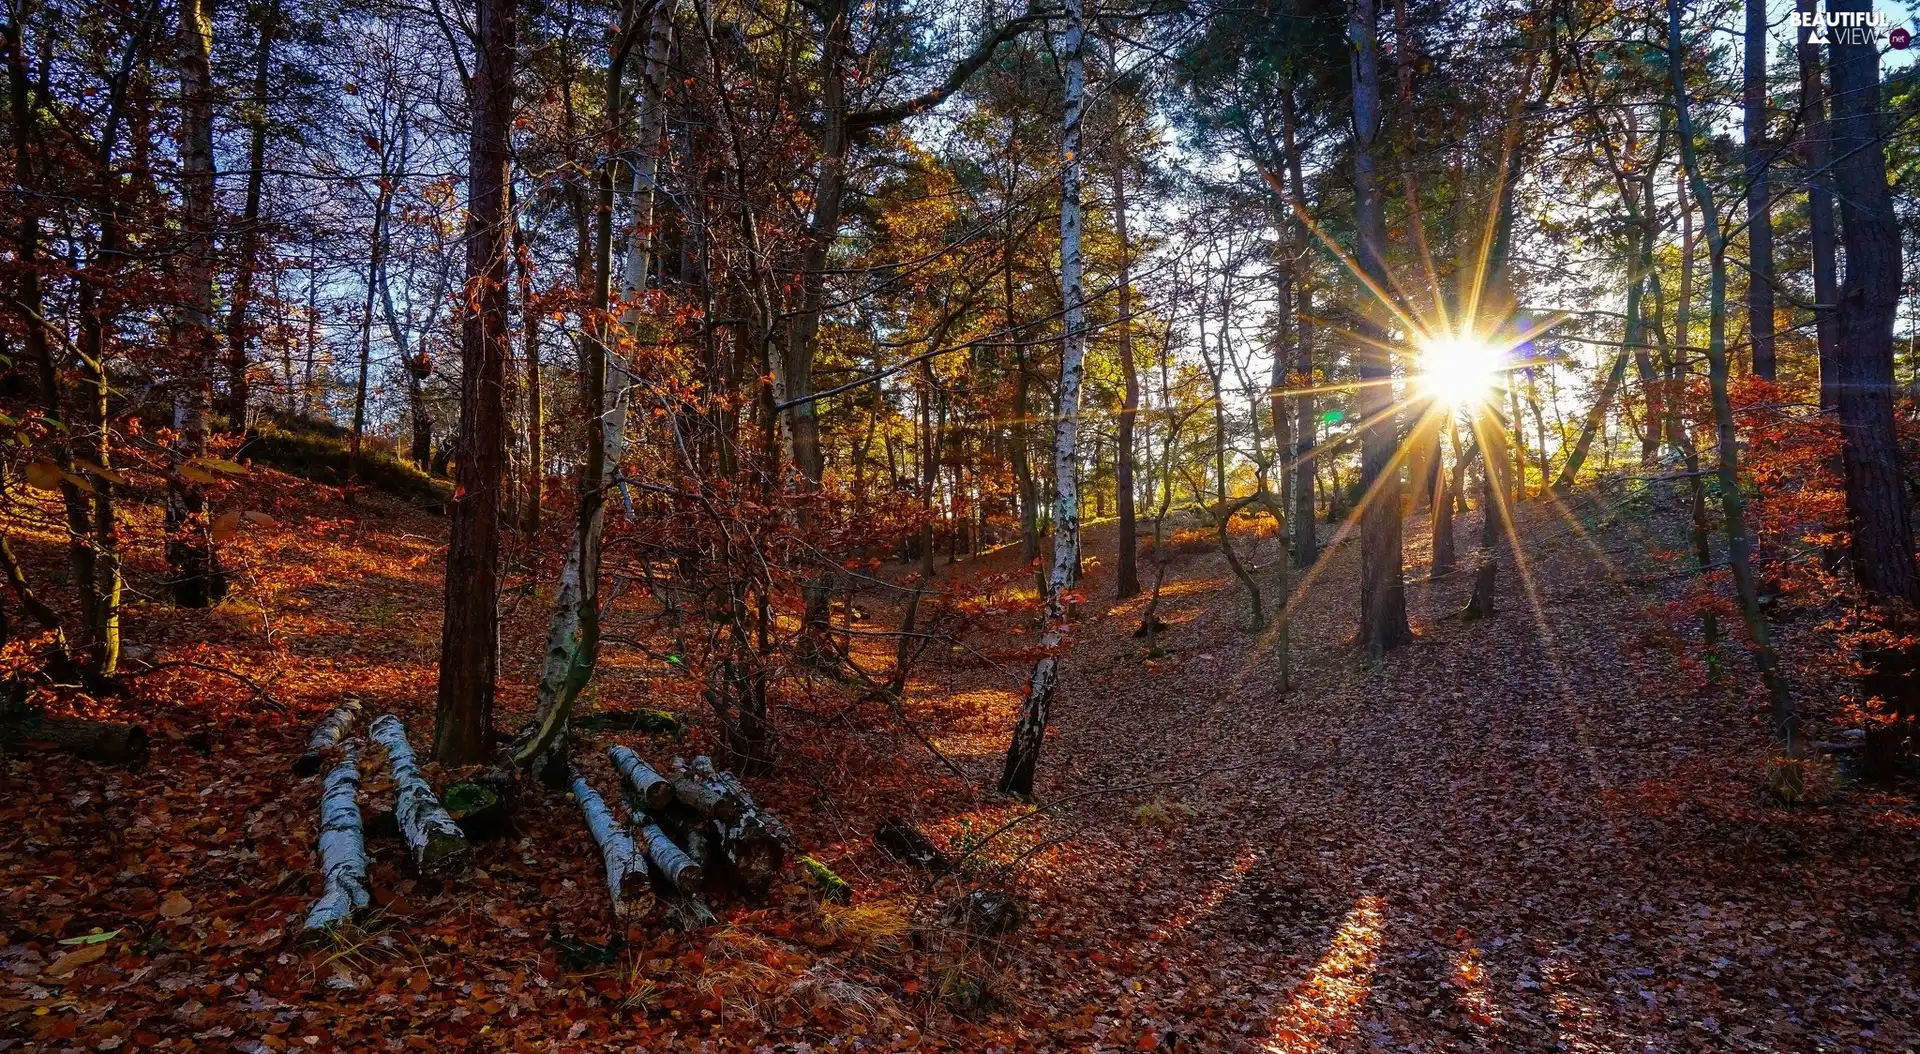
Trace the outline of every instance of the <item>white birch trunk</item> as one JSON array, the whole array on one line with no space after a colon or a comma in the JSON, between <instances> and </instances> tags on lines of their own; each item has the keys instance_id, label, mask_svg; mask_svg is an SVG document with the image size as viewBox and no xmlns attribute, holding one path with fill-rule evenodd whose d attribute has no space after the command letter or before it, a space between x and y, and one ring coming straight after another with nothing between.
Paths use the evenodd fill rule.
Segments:
<instances>
[{"instance_id":1,"label":"white birch trunk","mask_svg":"<svg viewBox=\"0 0 1920 1054\"><path fill-rule=\"evenodd\" d=\"M587 828L602 852L608 891L614 915L618 919L628 918L633 912L633 901L646 899L649 891L645 883L645 863L626 827L618 821L605 802L582 777L576 776L571 783L572 794L581 806ZM630 883L628 879L637 877L639 881Z\"/></svg>"},{"instance_id":2,"label":"white birch trunk","mask_svg":"<svg viewBox=\"0 0 1920 1054\"><path fill-rule=\"evenodd\" d=\"M1046 594L1042 646L1047 651L1034 665L1000 784L1002 792L1030 794L1059 673L1058 651L1067 639L1067 595L1074 583L1078 538L1077 440L1085 342L1086 299L1081 239L1081 127L1085 97L1084 35L1085 21L1083 0L1066 0L1064 7L1067 24L1061 47L1066 59L1060 220L1061 242L1060 280L1064 303L1064 327L1058 412L1053 447L1057 495L1053 521L1053 552Z\"/></svg>"},{"instance_id":3,"label":"white birch trunk","mask_svg":"<svg viewBox=\"0 0 1920 1054\"><path fill-rule=\"evenodd\" d=\"M345 745L343 759L326 775L321 802L321 826L318 849L324 882L323 894L311 909L303 925L306 931L323 931L350 920L354 914L365 909L370 902L367 859L357 798L359 777L357 752L351 744Z\"/></svg>"},{"instance_id":4,"label":"white birch trunk","mask_svg":"<svg viewBox=\"0 0 1920 1054\"><path fill-rule=\"evenodd\" d=\"M407 740L404 725L396 716L388 714L376 720L368 730L369 739L383 746L396 790L395 817L416 868L423 872L451 869L459 865L468 849L464 833L441 804L431 786L419 772L414 752Z\"/></svg>"},{"instance_id":5,"label":"white birch trunk","mask_svg":"<svg viewBox=\"0 0 1920 1054\"><path fill-rule=\"evenodd\" d=\"M653 818L643 811L635 811L633 821L633 829L647 861L666 884L684 894L697 894L704 883L704 868L672 841L665 831Z\"/></svg>"},{"instance_id":6,"label":"white birch trunk","mask_svg":"<svg viewBox=\"0 0 1920 1054\"><path fill-rule=\"evenodd\" d=\"M663 93L675 0L665 0L655 8L649 30L637 101L639 152L633 163L632 217L620 298L627 306L621 316L621 331L630 347L624 349L618 339L607 346L607 382L601 414L603 463L609 481L618 481L625 444L625 429L634 375L627 358L639 344L646 276L650 270L659 147L664 125ZM561 574L542 669L534 731L514 753L513 765L525 769L551 750L563 734L574 701L591 676L596 648L583 631L583 611L599 603L598 580L605 510L603 501L586 522L578 525Z\"/></svg>"},{"instance_id":7,"label":"white birch trunk","mask_svg":"<svg viewBox=\"0 0 1920 1054\"><path fill-rule=\"evenodd\" d=\"M672 784L626 746L615 745L608 748L608 755L616 770L641 802L647 806L657 808L668 804L674 797Z\"/></svg>"},{"instance_id":8,"label":"white birch trunk","mask_svg":"<svg viewBox=\"0 0 1920 1054\"><path fill-rule=\"evenodd\" d=\"M360 716L361 704L357 701L348 701L328 714L311 732L307 749L294 765L295 775L309 776L319 771L323 761L322 754L340 745Z\"/></svg>"}]
</instances>

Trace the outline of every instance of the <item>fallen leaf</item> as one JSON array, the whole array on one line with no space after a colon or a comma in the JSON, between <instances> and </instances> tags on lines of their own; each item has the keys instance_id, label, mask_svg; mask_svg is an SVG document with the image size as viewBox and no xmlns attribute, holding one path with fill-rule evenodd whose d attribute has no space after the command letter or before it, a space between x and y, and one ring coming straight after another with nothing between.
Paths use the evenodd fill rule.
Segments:
<instances>
[{"instance_id":1,"label":"fallen leaf","mask_svg":"<svg viewBox=\"0 0 1920 1054\"><path fill-rule=\"evenodd\" d=\"M49 977L62 977L70 974L81 967L104 958L108 949L105 943L94 943L80 946L63 954L52 963L47 972Z\"/></svg>"}]
</instances>

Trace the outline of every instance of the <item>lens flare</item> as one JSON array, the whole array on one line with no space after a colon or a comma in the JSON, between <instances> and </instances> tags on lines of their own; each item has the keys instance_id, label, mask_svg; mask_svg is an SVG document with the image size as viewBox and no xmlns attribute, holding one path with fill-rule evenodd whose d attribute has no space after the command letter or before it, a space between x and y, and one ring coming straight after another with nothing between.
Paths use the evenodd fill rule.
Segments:
<instances>
[{"instance_id":1,"label":"lens flare","mask_svg":"<svg viewBox=\"0 0 1920 1054\"><path fill-rule=\"evenodd\" d=\"M1420 349L1420 371L1417 380L1421 389L1434 398L1450 405L1467 406L1483 400L1493 388L1498 373L1504 365L1504 354L1501 348L1471 334L1445 334L1423 342Z\"/></svg>"}]
</instances>

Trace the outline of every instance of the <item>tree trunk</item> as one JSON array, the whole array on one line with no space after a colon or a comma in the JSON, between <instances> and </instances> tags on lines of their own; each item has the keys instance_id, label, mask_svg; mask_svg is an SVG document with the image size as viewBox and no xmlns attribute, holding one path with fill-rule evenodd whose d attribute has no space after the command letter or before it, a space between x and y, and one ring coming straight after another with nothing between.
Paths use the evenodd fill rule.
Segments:
<instances>
[{"instance_id":1,"label":"tree trunk","mask_svg":"<svg viewBox=\"0 0 1920 1054\"><path fill-rule=\"evenodd\" d=\"M1631 353L1623 339L1623 346L1618 350L1602 389L1588 413L1580 433L1568 457L1553 485L1554 490L1564 492L1573 486L1588 454L1593 440L1600 430L1614 397L1624 380ZM1639 284L1636 274L1630 281L1629 299L1637 306ZM1635 314L1631 309L1629 315L1630 323Z\"/></svg>"},{"instance_id":2,"label":"tree trunk","mask_svg":"<svg viewBox=\"0 0 1920 1054\"><path fill-rule=\"evenodd\" d=\"M634 915L636 899L643 904L651 898L645 879L646 865L627 827L619 822L605 802L582 777L575 775L569 788L581 808L587 829L602 853L605 877L613 915L616 920L624 920Z\"/></svg>"},{"instance_id":3,"label":"tree trunk","mask_svg":"<svg viewBox=\"0 0 1920 1054\"><path fill-rule=\"evenodd\" d=\"M463 832L441 804L432 787L420 773L402 721L392 715L385 715L373 722L368 731L369 740L383 747L395 787L395 816L415 867L422 872L450 870L462 865L469 847Z\"/></svg>"},{"instance_id":4,"label":"tree trunk","mask_svg":"<svg viewBox=\"0 0 1920 1054\"><path fill-rule=\"evenodd\" d=\"M14 25L6 40L15 151L15 184L22 192L19 237L15 250L19 273L15 296L28 360L37 375L41 408L50 421L76 420L65 444L50 443L52 457L63 473L59 488L66 519L69 564L82 606L82 643L96 675L112 676L118 663L120 579L116 518L111 481L95 473L91 504L72 473L78 459L89 458L101 467L109 466L108 396L110 388L104 366L109 313L93 286L100 278L86 275L78 285L83 347L77 366L85 399L77 414L67 408L60 366L53 354L42 286L40 184L32 151L39 109L34 101L23 26ZM94 258L100 267L119 254L118 198L108 190L99 197L100 231ZM23 599L47 628L58 627L58 619L28 592L9 549L4 554L10 580ZM110 166L119 110L116 92L99 146L102 169ZM62 663L68 661L64 634L57 641Z\"/></svg>"},{"instance_id":5,"label":"tree trunk","mask_svg":"<svg viewBox=\"0 0 1920 1054\"><path fill-rule=\"evenodd\" d=\"M308 913L302 928L307 931L323 931L347 922L370 905L368 861L363 838L361 814L357 799L359 778L357 753L352 744L346 744L342 760L328 773L323 786L318 854L324 881L323 894Z\"/></svg>"},{"instance_id":6,"label":"tree trunk","mask_svg":"<svg viewBox=\"0 0 1920 1054\"><path fill-rule=\"evenodd\" d=\"M1368 656L1375 659L1413 639L1407 620L1402 564L1402 516L1393 407L1391 356L1385 349L1389 331L1380 320L1385 305L1366 304L1355 351L1361 387L1357 400L1362 424L1362 472L1360 626L1357 641ZM1374 0L1351 0L1348 29L1353 93L1356 254L1361 275L1382 294L1391 287L1385 259L1386 237L1384 205L1373 151L1380 124L1379 76L1377 58L1377 12Z\"/></svg>"},{"instance_id":7,"label":"tree trunk","mask_svg":"<svg viewBox=\"0 0 1920 1054\"><path fill-rule=\"evenodd\" d=\"M1064 0L1066 24L1061 43L1065 66L1065 110L1063 122L1060 215L1060 285L1064 303L1061 369L1053 448L1056 487L1052 560L1045 596L1041 645L1045 652L1032 669L1021 711L1012 735L999 787L1003 793L1030 795L1059 674L1059 651L1067 637L1067 595L1073 585L1078 553L1078 426L1085 351L1087 298L1083 278L1081 185L1081 129L1085 100L1084 48L1085 18L1083 0Z\"/></svg>"},{"instance_id":8,"label":"tree trunk","mask_svg":"<svg viewBox=\"0 0 1920 1054\"><path fill-rule=\"evenodd\" d=\"M1001 263L1003 328L1006 339L1012 347L1014 361L1012 418L1009 429L1009 461L1016 482L1015 497L1021 534L1021 559L1024 564L1038 557L1038 498L1031 463L1031 444L1029 428L1029 358L1017 317L1015 296L1017 257L1014 201L1018 184L1019 167L1014 152L1018 137L1017 122L1010 119L1005 156L1006 175L1001 233Z\"/></svg>"},{"instance_id":9,"label":"tree trunk","mask_svg":"<svg viewBox=\"0 0 1920 1054\"><path fill-rule=\"evenodd\" d=\"M1296 268L1297 348L1292 370L1300 389L1293 394L1295 405L1292 496L1291 549L1295 568L1311 568L1318 556L1315 516L1314 485L1316 477L1314 454L1318 425L1311 393L1314 383L1313 348L1314 344L1313 295L1309 257L1309 238L1304 219L1295 208L1290 206L1292 253ZM1293 201L1300 210L1306 207L1307 198L1296 139L1296 116L1291 85L1282 98L1283 140Z\"/></svg>"},{"instance_id":10,"label":"tree trunk","mask_svg":"<svg viewBox=\"0 0 1920 1054\"><path fill-rule=\"evenodd\" d=\"M1455 571L1456 557L1453 521L1454 494L1465 463L1465 453L1461 448L1457 425L1450 414L1449 429L1451 433L1454 467L1450 474L1444 467L1437 426L1434 448L1433 487L1430 519L1432 535L1432 555L1428 577L1436 580Z\"/></svg>"},{"instance_id":11,"label":"tree trunk","mask_svg":"<svg viewBox=\"0 0 1920 1054\"><path fill-rule=\"evenodd\" d=\"M518 222L516 209L514 234L522 312L528 447L527 491L523 530L529 536L537 535L540 529L545 490L546 458L544 443L545 416L542 377L539 313L535 310L531 250L524 231Z\"/></svg>"},{"instance_id":12,"label":"tree trunk","mask_svg":"<svg viewBox=\"0 0 1920 1054\"><path fill-rule=\"evenodd\" d=\"M228 385L225 411L231 431L244 432L247 424L250 321L248 317L259 254L261 216L269 122L267 116L274 30L278 27L278 4L270 1L259 13L258 42L255 55L252 112L250 116L247 183L244 210L241 222L241 238L227 327L228 357Z\"/></svg>"},{"instance_id":13,"label":"tree trunk","mask_svg":"<svg viewBox=\"0 0 1920 1054\"><path fill-rule=\"evenodd\" d=\"M466 281L463 302L461 408L455 497L450 503L450 540L446 562L445 611L438 686L435 759L447 766L483 761L488 749L498 667L498 606L497 585L504 458L504 374L510 339L507 296L510 231L506 214L516 50L516 9L509 0L477 0L476 21L478 47L469 87L472 126L469 151Z\"/></svg>"},{"instance_id":14,"label":"tree trunk","mask_svg":"<svg viewBox=\"0 0 1920 1054\"><path fill-rule=\"evenodd\" d=\"M640 802L650 808L660 808L672 801L675 793L672 784L631 750L625 746L615 745L608 748L608 755L614 767Z\"/></svg>"},{"instance_id":15,"label":"tree trunk","mask_svg":"<svg viewBox=\"0 0 1920 1054\"><path fill-rule=\"evenodd\" d=\"M1823 65L1818 44L1810 42L1811 28L1799 29L1798 50L1803 158L1808 174L1809 233L1815 300L1814 312L1819 352L1820 406L1823 411L1837 410L1839 402L1839 330L1837 314L1838 290L1832 172L1827 171L1831 154L1826 110ZM1817 0L1798 0L1797 11L1809 19L1816 14Z\"/></svg>"},{"instance_id":16,"label":"tree trunk","mask_svg":"<svg viewBox=\"0 0 1920 1054\"><path fill-rule=\"evenodd\" d=\"M608 475L617 476L625 448L625 432L632 377L620 342L605 316L611 302L613 171L626 52L623 45L614 51L606 76L609 122L607 160L600 175L600 217L595 258L595 305L600 337L589 348L587 404L601 409L589 422L586 465L581 474L580 517L561 578L550 623L535 720L514 751L514 766L537 774L565 756L562 746L572 706L595 672L599 639L599 580ZM674 3L655 5L647 34L638 100L640 157L633 166L633 223L621 298L632 306L622 313L620 333L637 349L643 312L639 304L650 268L654 188L664 116L661 99ZM634 18L634 5L628 4L627 15Z\"/></svg>"},{"instance_id":17,"label":"tree trunk","mask_svg":"<svg viewBox=\"0 0 1920 1054\"><path fill-rule=\"evenodd\" d=\"M783 823L760 807L732 775L715 772L709 758L697 757L689 767L676 760L672 784L678 802L711 823L719 851L735 882L751 891L763 890L777 875L785 859L785 845L792 840ZM689 839L688 852L697 861L703 857Z\"/></svg>"},{"instance_id":18,"label":"tree trunk","mask_svg":"<svg viewBox=\"0 0 1920 1054\"><path fill-rule=\"evenodd\" d=\"M1744 106L1744 153L1747 182L1748 248L1749 280L1747 302L1751 348L1751 366L1753 374L1770 382L1776 378L1772 236L1769 195L1769 164L1767 130L1768 5L1760 0L1746 3L1746 23L1743 100Z\"/></svg>"},{"instance_id":19,"label":"tree trunk","mask_svg":"<svg viewBox=\"0 0 1920 1054\"><path fill-rule=\"evenodd\" d=\"M1116 568L1116 597L1123 600L1141 594L1137 562L1138 549L1135 498L1135 429L1141 394L1134 352L1132 321L1131 244L1127 228L1126 159L1122 157L1114 163L1114 219L1119 251L1117 343L1125 389L1116 427L1115 478L1119 538ZM1280 401L1276 395L1276 415L1281 412Z\"/></svg>"},{"instance_id":20,"label":"tree trunk","mask_svg":"<svg viewBox=\"0 0 1920 1054\"><path fill-rule=\"evenodd\" d=\"M668 886L683 894L689 895L698 894L704 885L705 873L703 866L673 842L666 832L647 812L636 810L634 814L633 830L646 861Z\"/></svg>"},{"instance_id":21,"label":"tree trunk","mask_svg":"<svg viewBox=\"0 0 1920 1054\"><path fill-rule=\"evenodd\" d=\"M360 717L361 705L357 700L348 700L327 715L310 733L307 749L296 761L293 767L294 774L303 778L318 773L322 767L324 755L339 746Z\"/></svg>"},{"instance_id":22,"label":"tree trunk","mask_svg":"<svg viewBox=\"0 0 1920 1054\"><path fill-rule=\"evenodd\" d=\"M831 248L838 239L846 179L846 159L849 147L845 69L851 36L848 0L828 0L819 9L824 29L821 53L821 160L813 196L813 208L801 257L800 302L788 325L788 343L785 353L785 391L776 398L793 404L785 411L782 432L789 441L788 455L798 470L802 490L816 492L824 479L824 464L811 379L819 325L825 302L825 273ZM827 642L832 575L815 573L803 584L803 624L812 658L821 659L833 653ZM805 532L813 512L803 503L797 508L797 526Z\"/></svg>"},{"instance_id":23,"label":"tree trunk","mask_svg":"<svg viewBox=\"0 0 1920 1054\"><path fill-rule=\"evenodd\" d=\"M1916 571L1910 501L1901 470L1901 456L1893 418L1895 387L1892 332L1901 291L1901 239L1887 182L1884 145L1887 116L1881 112L1878 51L1873 41L1855 42L1846 32L1833 32L1830 46L1833 105L1834 182L1840 208L1846 271L1838 302L1838 407L1844 439L1842 449L1854 576L1863 590L1878 597L1920 603L1920 575ZM1828 10L1866 12L1871 6L1863 0L1838 0Z\"/></svg>"},{"instance_id":24,"label":"tree trunk","mask_svg":"<svg viewBox=\"0 0 1920 1054\"><path fill-rule=\"evenodd\" d=\"M1668 0L1668 55L1674 83L1674 95L1682 159L1695 200L1701 212L1710 260L1709 297L1710 305L1708 355L1711 392L1718 432L1720 489L1728 548L1728 555L1755 666L1769 694L1775 741L1790 755L1797 756L1800 750L1799 719L1760 607L1751 562L1752 537L1747 532L1743 494L1738 475L1739 444L1728 392L1728 370L1725 340L1726 310L1726 246L1712 194L1700 171L1694 148L1694 131L1690 117L1681 31L1682 0Z\"/></svg>"},{"instance_id":25,"label":"tree trunk","mask_svg":"<svg viewBox=\"0 0 1920 1054\"><path fill-rule=\"evenodd\" d=\"M57 751L87 760L136 767L144 765L149 755L149 736L142 726L117 722L105 722L46 716L35 709L10 706L0 713L0 745L9 751L16 749Z\"/></svg>"},{"instance_id":26,"label":"tree trunk","mask_svg":"<svg viewBox=\"0 0 1920 1054\"><path fill-rule=\"evenodd\" d=\"M175 603L183 607L203 608L225 596L227 585L214 548L203 488L181 473L181 465L204 454L215 349L213 275L215 208L215 176L213 166L213 88L211 78L212 0L180 0L178 42L180 69L180 166L185 199L182 221L188 241L179 265L184 289L179 321L182 365L174 400L174 461L168 476L166 514L169 575Z\"/></svg>"},{"instance_id":27,"label":"tree trunk","mask_svg":"<svg viewBox=\"0 0 1920 1054\"><path fill-rule=\"evenodd\" d=\"M378 148L380 170L375 198L367 277L363 305L355 399L349 442L347 481L349 485L357 481L362 451L367 399L370 383L372 337L376 299L385 282L386 257L389 247L389 227L398 165L390 163L390 153L399 143L379 143ZM398 349L403 356L406 350L403 343Z\"/></svg>"}]
</instances>

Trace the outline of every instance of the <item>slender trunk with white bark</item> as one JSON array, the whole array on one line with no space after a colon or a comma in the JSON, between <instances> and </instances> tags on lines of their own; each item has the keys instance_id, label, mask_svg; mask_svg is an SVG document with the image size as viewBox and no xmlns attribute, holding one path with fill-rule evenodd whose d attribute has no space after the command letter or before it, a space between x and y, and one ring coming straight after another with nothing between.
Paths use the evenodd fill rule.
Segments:
<instances>
[{"instance_id":1,"label":"slender trunk with white bark","mask_svg":"<svg viewBox=\"0 0 1920 1054\"><path fill-rule=\"evenodd\" d=\"M1053 521L1053 553L1046 591L1041 644L1046 653L1034 664L999 784L1001 792L1030 796L1060 671L1060 651L1066 642L1068 594L1073 585L1078 553L1079 507L1077 470L1079 413L1086 347L1086 295L1082 254L1081 129L1085 98L1084 32L1085 18L1083 0L1065 0L1066 28L1060 44L1065 63L1065 114L1063 122L1060 215L1060 286L1064 301L1061 370L1053 446L1056 493Z\"/></svg>"}]
</instances>

